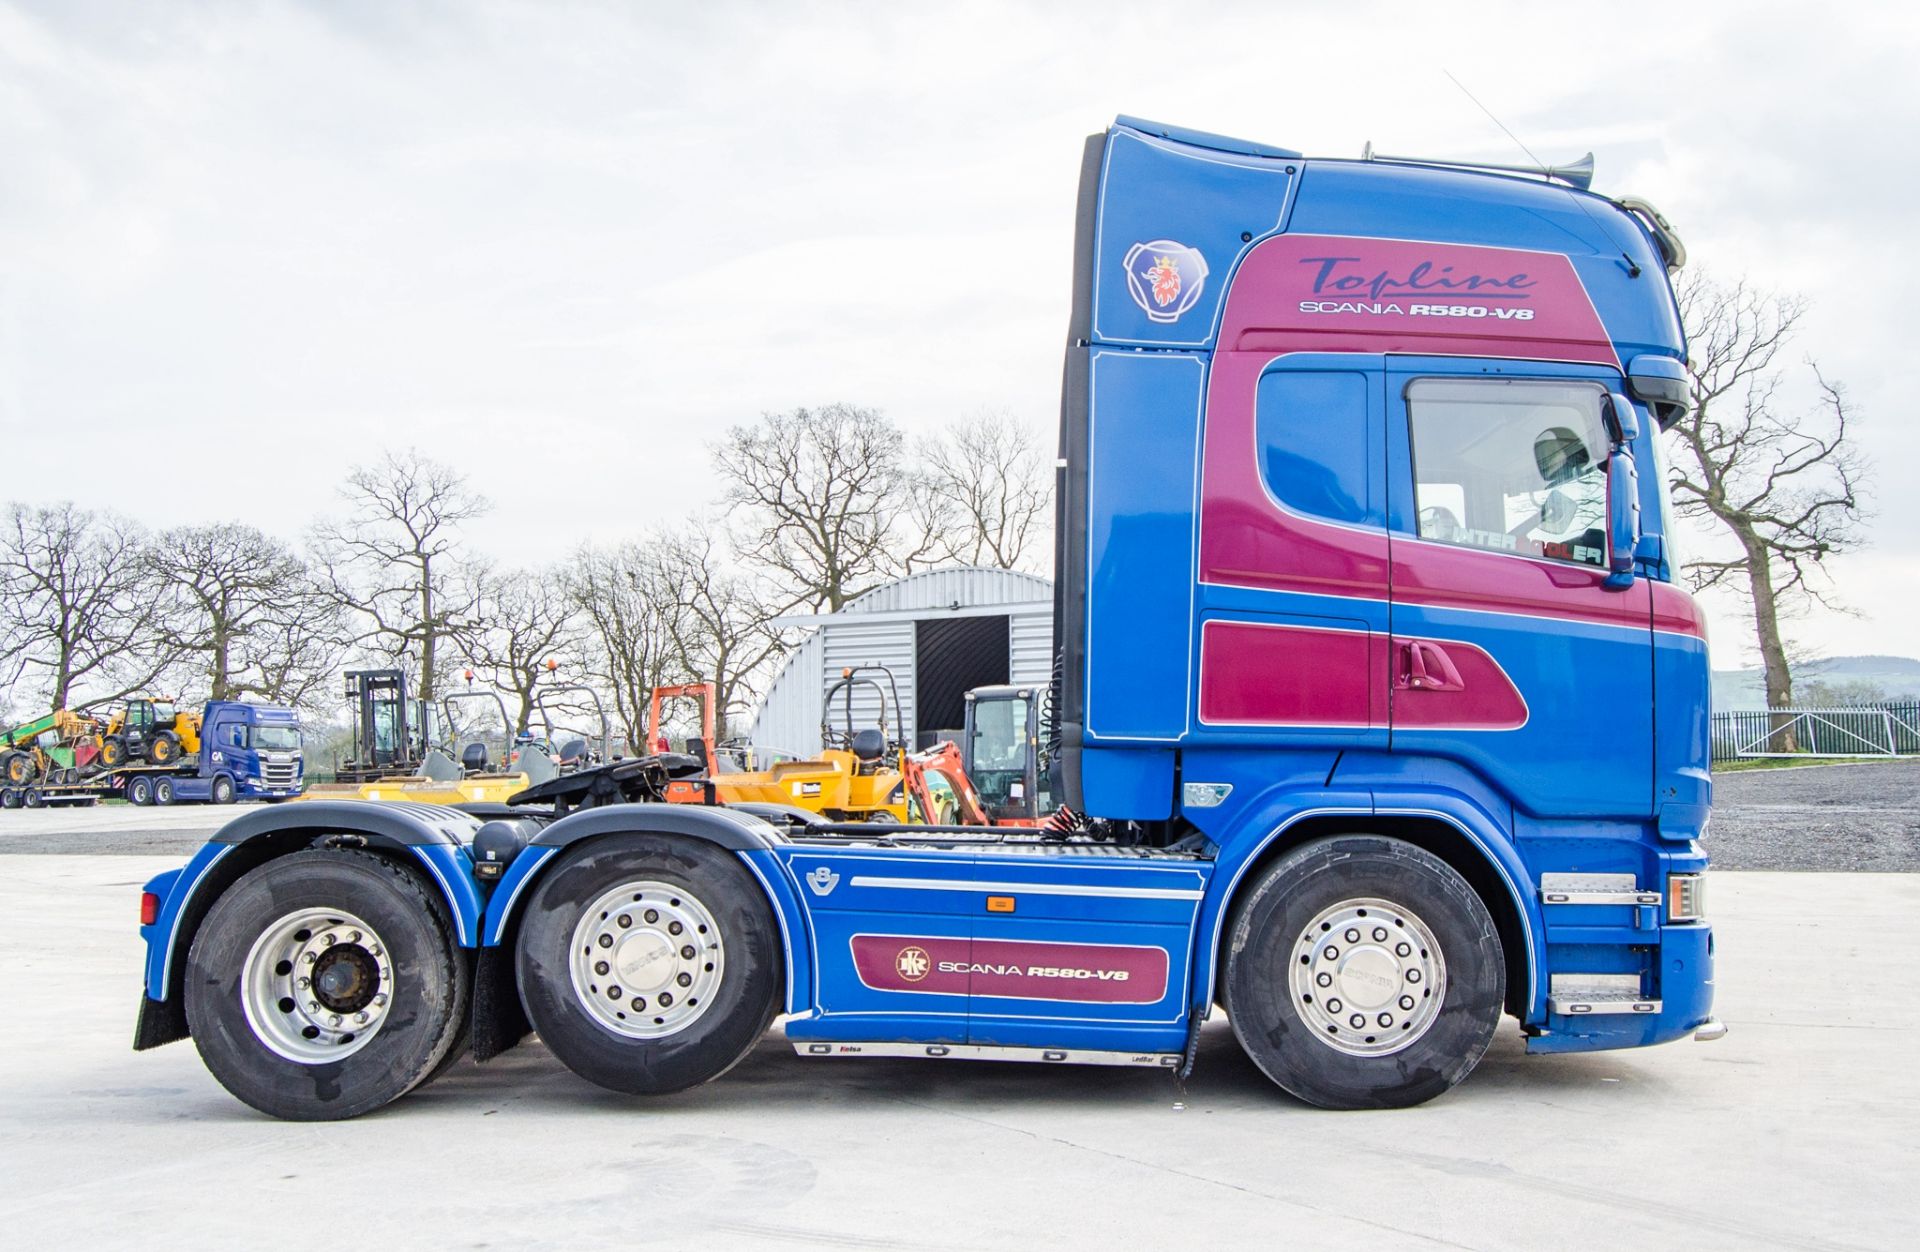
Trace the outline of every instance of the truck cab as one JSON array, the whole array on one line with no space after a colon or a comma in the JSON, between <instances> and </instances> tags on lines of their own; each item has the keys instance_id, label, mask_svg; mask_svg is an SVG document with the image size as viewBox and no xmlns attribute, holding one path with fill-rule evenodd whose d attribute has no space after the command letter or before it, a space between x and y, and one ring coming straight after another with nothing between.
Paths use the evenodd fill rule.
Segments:
<instances>
[{"instance_id":1,"label":"truck cab","mask_svg":"<svg viewBox=\"0 0 1920 1252\"><path fill-rule=\"evenodd\" d=\"M276 800L298 796L304 789L304 750L299 715L291 709L217 700L206 705L202 734L202 758L198 775L210 790L209 798L249 798Z\"/></svg>"}]
</instances>

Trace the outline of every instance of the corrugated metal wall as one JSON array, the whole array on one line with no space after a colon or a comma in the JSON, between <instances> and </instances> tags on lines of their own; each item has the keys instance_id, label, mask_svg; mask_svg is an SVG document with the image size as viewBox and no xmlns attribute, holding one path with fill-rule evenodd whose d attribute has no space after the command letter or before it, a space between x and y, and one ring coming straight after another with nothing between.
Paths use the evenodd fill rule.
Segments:
<instances>
[{"instance_id":1,"label":"corrugated metal wall","mask_svg":"<svg viewBox=\"0 0 1920 1252\"><path fill-rule=\"evenodd\" d=\"M818 751L823 694L845 667L882 663L893 670L904 709L889 713L890 731L911 745L918 731L914 711L917 619L997 611L1009 616L1010 672L1012 682L1042 684L1051 672L1051 583L1034 575L1002 570L960 568L919 574L872 590L817 625L815 633L794 649L760 705L747 732L756 747L803 755ZM878 701L869 687L854 691L854 729L878 725ZM844 721L843 704L836 699L831 723L838 728ZM860 620L868 615L885 615L887 620Z\"/></svg>"},{"instance_id":2,"label":"corrugated metal wall","mask_svg":"<svg viewBox=\"0 0 1920 1252\"><path fill-rule=\"evenodd\" d=\"M915 660L915 633L912 621L863 622L850 613L819 628L823 646L819 684L816 690L816 708L826 689L838 680L842 668L880 664L892 670L902 708L894 710L893 691L886 692L889 737L912 743ZM861 685L852 690L852 727L855 731L879 725L880 699L872 687ZM846 725L845 695L835 697L826 718L836 730ZM872 678L886 686L885 675L871 674Z\"/></svg>"},{"instance_id":3,"label":"corrugated metal wall","mask_svg":"<svg viewBox=\"0 0 1920 1252\"><path fill-rule=\"evenodd\" d=\"M1050 602L1033 610L1014 611L1010 618L1010 662L1011 682L1018 684L1045 684L1051 677L1053 647L1052 634L1052 611Z\"/></svg>"},{"instance_id":4,"label":"corrugated metal wall","mask_svg":"<svg viewBox=\"0 0 1920 1252\"><path fill-rule=\"evenodd\" d=\"M788 654L786 664L769 688L746 732L748 740L757 747L799 756L808 755L818 750L820 705L821 639L817 633L806 639Z\"/></svg>"}]
</instances>

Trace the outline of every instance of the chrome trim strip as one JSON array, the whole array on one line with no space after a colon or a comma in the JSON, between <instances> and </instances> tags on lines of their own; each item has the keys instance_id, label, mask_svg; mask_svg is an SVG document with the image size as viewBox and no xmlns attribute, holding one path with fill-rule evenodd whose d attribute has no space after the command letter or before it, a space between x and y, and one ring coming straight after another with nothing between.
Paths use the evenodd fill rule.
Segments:
<instances>
[{"instance_id":1,"label":"chrome trim strip","mask_svg":"<svg viewBox=\"0 0 1920 1252\"><path fill-rule=\"evenodd\" d=\"M850 878L849 886L939 891L974 891L996 893L1111 898L1184 900L1196 901L1204 897L1203 891L1186 889L1125 887L1095 887L1057 884L877 877L864 875Z\"/></svg>"}]
</instances>

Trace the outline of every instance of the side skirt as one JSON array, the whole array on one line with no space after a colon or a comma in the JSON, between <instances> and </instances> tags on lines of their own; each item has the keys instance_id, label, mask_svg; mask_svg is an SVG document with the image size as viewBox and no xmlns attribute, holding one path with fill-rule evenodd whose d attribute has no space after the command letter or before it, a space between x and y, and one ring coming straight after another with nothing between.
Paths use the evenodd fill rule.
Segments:
<instances>
[{"instance_id":1,"label":"side skirt","mask_svg":"<svg viewBox=\"0 0 1920 1252\"><path fill-rule=\"evenodd\" d=\"M1096 1050L954 1044L923 1044L896 1042L827 1042L793 1041L797 1055L812 1057L859 1055L879 1057L1001 1061L1109 1066L1139 1066L1173 1070L1181 1067L1181 1053L1137 1053Z\"/></svg>"}]
</instances>

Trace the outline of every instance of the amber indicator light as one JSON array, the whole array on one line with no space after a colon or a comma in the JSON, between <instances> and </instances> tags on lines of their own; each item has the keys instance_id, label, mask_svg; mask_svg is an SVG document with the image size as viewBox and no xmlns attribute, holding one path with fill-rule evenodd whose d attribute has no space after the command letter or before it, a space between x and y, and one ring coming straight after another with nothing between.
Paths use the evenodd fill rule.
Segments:
<instances>
[{"instance_id":1,"label":"amber indicator light","mask_svg":"<svg viewBox=\"0 0 1920 1252\"><path fill-rule=\"evenodd\" d=\"M1015 911L1015 898L1008 896L988 896L986 902L987 911L999 913L1011 913Z\"/></svg>"}]
</instances>

